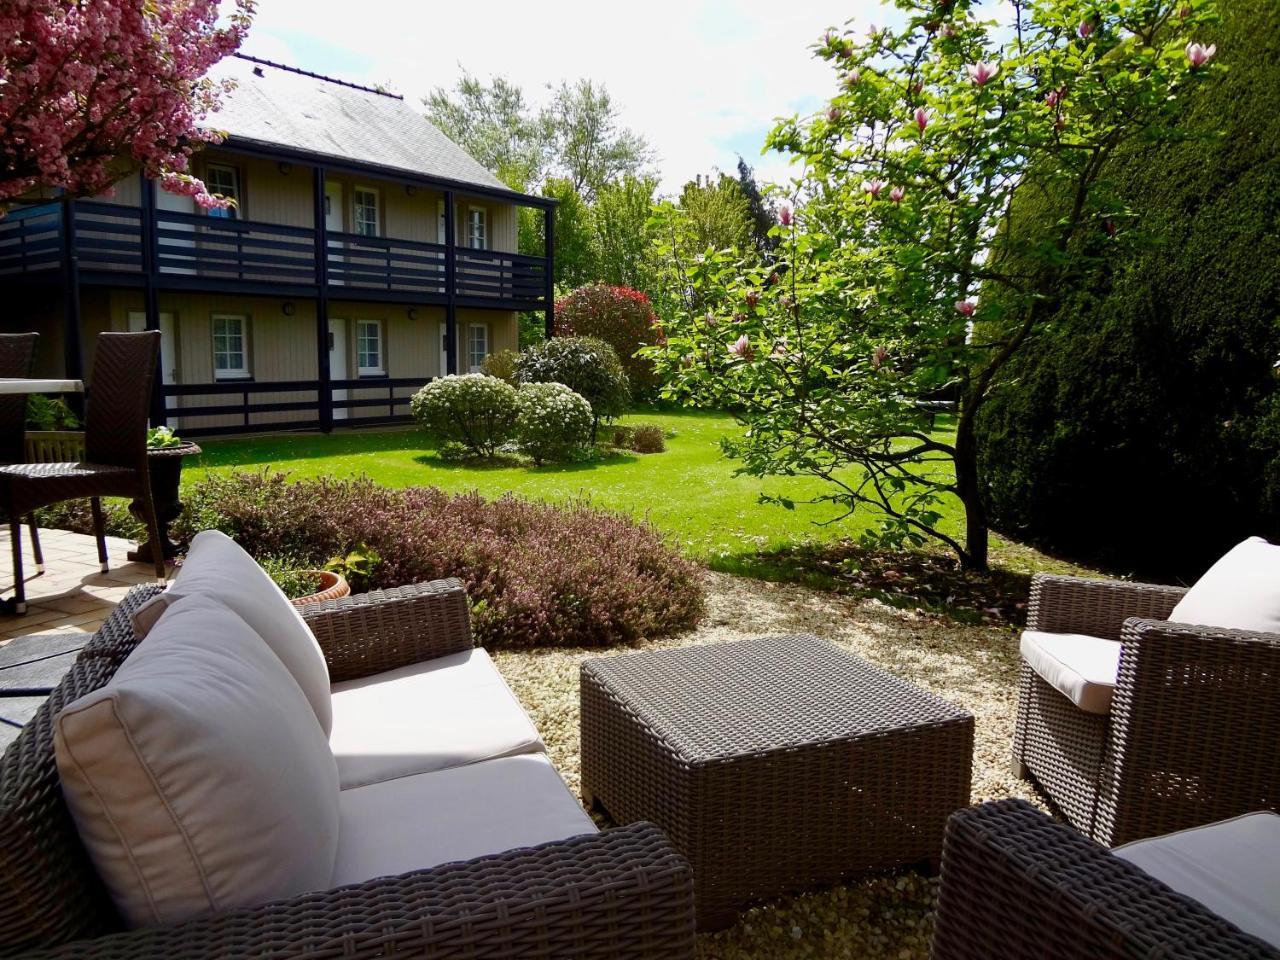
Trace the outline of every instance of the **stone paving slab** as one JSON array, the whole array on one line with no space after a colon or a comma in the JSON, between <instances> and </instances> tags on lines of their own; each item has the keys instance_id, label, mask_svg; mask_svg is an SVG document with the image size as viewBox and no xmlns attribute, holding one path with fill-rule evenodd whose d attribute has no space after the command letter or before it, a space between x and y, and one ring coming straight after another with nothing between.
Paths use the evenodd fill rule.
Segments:
<instances>
[{"instance_id":1,"label":"stone paving slab","mask_svg":"<svg viewBox=\"0 0 1280 960\"><path fill-rule=\"evenodd\" d=\"M46 698L41 697L0 698L0 751L2 751L15 739L22 728L34 715Z\"/></svg>"}]
</instances>

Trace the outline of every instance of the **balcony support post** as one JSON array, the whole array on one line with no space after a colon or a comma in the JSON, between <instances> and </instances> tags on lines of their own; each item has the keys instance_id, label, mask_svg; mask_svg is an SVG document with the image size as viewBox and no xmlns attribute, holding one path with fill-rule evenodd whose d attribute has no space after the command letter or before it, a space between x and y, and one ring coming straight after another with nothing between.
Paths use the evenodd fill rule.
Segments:
<instances>
[{"instance_id":1,"label":"balcony support post","mask_svg":"<svg viewBox=\"0 0 1280 960\"><path fill-rule=\"evenodd\" d=\"M545 222L544 237L544 258L545 333L548 340L554 336L554 305L555 295L553 270L555 233L555 206L547 206L544 213Z\"/></svg>"},{"instance_id":2,"label":"balcony support post","mask_svg":"<svg viewBox=\"0 0 1280 960\"><path fill-rule=\"evenodd\" d=\"M456 240L454 192L447 189L444 193L445 236L446 303L445 308L446 325L445 340L447 374L452 375L458 373L458 349L456 303Z\"/></svg>"},{"instance_id":3,"label":"balcony support post","mask_svg":"<svg viewBox=\"0 0 1280 960\"><path fill-rule=\"evenodd\" d=\"M83 379L83 370L80 286L74 203L74 199L68 195L63 195L61 209L62 260L61 264L64 313L64 356L65 374L68 379ZM71 401L74 406L80 403L79 395L73 395Z\"/></svg>"},{"instance_id":4,"label":"balcony support post","mask_svg":"<svg viewBox=\"0 0 1280 960\"><path fill-rule=\"evenodd\" d=\"M144 305L145 327L148 331L161 330L157 288L158 284L158 247L156 191L155 181L140 173L140 219L142 266L144 285ZM163 349L157 357L157 367L150 401L150 419L152 426L160 426L167 421L167 400L164 388Z\"/></svg>"},{"instance_id":5,"label":"balcony support post","mask_svg":"<svg viewBox=\"0 0 1280 960\"><path fill-rule=\"evenodd\" d=\"M313 186L314 202L315 267L317 288L316 307L317 390L319 427L325 433L331 432L333 427L333 393L331 385L332 377L330 362L327 265L328 259L328 248L326 207L325 168L319 165L314 168Z\"/></svg>"}]
</instances>

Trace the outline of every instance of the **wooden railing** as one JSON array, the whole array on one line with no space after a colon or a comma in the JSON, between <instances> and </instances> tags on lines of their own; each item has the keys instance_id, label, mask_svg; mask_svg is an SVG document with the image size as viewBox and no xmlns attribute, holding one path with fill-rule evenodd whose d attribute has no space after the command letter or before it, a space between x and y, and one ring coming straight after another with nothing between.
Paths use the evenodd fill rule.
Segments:
<instances>
[{"instance_id":1,"label":"wooden railing","mask_svg":"<svg viewBox=\"0 0 1280 960\"><path fill-rule=\"evenodd\" d=\"M444 294L446 290L446 264L447 248L441 244L332 232L327 232L328 252L327 269L330 284L336 286Z\"/></svg>"},{"instance_id":2,"label":"wooden railing","mask_svg":"<svg viewBox=\"0 0 1280 960\"><path fill-rule=\"evenodd\" d=\"M62 262L62 209L58 203L9 210L0 221L0 276L25 274L58 269Z\"/></svg>"}]
</instances>

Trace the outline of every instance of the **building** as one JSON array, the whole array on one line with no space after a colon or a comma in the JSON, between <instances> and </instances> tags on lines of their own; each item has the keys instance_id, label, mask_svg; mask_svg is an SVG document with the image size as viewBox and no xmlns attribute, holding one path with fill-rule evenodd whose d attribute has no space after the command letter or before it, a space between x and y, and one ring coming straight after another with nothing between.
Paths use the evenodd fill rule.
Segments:
<instances>
[{"instance_id":1,"label":"building","mask_svg":"<svg viewBox=\"0 0 1280 960\"><path fill-rule=\"evenodd\" d=\"M160 329L164 349L153 418L190 435L390 422L408 417L407 399L433 376L477 370L488 353L517 346L519 312L539 311L549 324L553 299L551 249L553 202L513 192L397 96L238 54L220 64L214 76L237 81L210 123L227 134L225 142L198 153L193 170L211 189L238 201L234 211L204 211L142 177L126 178L109 197L37 203L13 209L0 222L0 285L6 305L0 329L40 331L40 374L81 378L90 368L95 335L104 330ZM520 207L543 219L548 248L543 256L521 256L517 245Z\"/></svg>"}]
</instances>

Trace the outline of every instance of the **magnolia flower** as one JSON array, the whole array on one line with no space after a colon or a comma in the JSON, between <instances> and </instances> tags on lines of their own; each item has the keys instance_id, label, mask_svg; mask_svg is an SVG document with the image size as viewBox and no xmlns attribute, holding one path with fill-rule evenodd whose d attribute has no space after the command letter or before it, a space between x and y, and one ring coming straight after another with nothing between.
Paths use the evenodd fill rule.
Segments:
<instances>
[{"instance_id":1,"label":"magnolia flower","mask_svg":"<svg viewBox=\"0 0 1280 960\"><path fill-rule=\"evenodd\" d=\"M850 88L857 85L860 81L861 77L860 69L854 68L848 72L845 78L845 85Z\"/></svg>"},{"instance_id":2,"label":"magnolia flower","mask_svg":"<svg viewBox=\"0 0 1280 960\"><path fill-rule=\"evenodd\" d=\"M728 348L730 353L739 358L746 360L752 359L754 352L748 336L744 334Z\"/></svg>"},{"instance_id":3,"label":"magnolia flower","mask_svg":"<svg viewBox=\"0 0 1280 960\"><path fill-rule=\"evenodd\" d=\"M736 324L744 323L747 318L746 314L740 311L733 314L732 321Z\"/></svg>"},{"instance_id":4,"label":"magnolia flower","mask_svg":"<svg viewBox=\"0 0 1280 960\"><path fill-rule=\"evenodd\" d=\"M754 310L758 305L760 298L760 293L755 290L751 290L746 293L745 298L748 308Z\"/></svg>"},{"instance_id":5,"label":"magnolia flower","mask_svg":"<svg viewBox=\"0 0 1280 960\"><path fill-rule=\"evenodd\" d=\"M1187 45L1185 52L1192 69L1198 69L1210 60L1216 54L1216 44L1211 44L1207 47L1199 43L1192 42Z\"/></svg>"},{"instance_id":6,"label":"magnolia flower","mask_svg":"<svg viewBox=\"0 0 1280 960\"><path fill-rule=\"evenodd\" d=\"M877 179L863 181L861 189L873 198L877 198L887 184L885 181Z\"/></svg>"},{"instance_id":7,"label":"magnolia flower","mask_svg":"<svg viewBox=\"0 0 1280 960\"><path fill-rule=\"evenodd\" d=\"M1045 96L1045 103L1051 108L1056 108L1062 101L1064 94L1062 90L1052 90Z\"/></svg>"},{"instance_id":8,"label":"magnolia flower","mask_svg":"<svg viewBox=\"0 0 1280 960\"><path fill-rule=\"evenodd\" d=\"M1077 29L1077 33L1082 39L1087 38L1093 33L1095 28L1091 20L1085 19L1080 22Z\"/></svg>"},{"instance_id":9,"label":"magnolia flower","mask_svg":"<svg viewBox=\"0 0 1280 960\"><path fill-rule=\"evenodd\" d=\"M970 300L958 300L955 304L955 308L958 313L965 317L972 317L976 310L976 304Z\"/></svg>"},{"instance_id":10,"label":"magnolia flower","mask_svg":"<svg viewBox=\"0 0 1280 960\"><path fill-rule=\"evenodd\" d=\"M842 112L839 107L833 106L827 110L827 117L830 122L834 123L838 121L842 115Z\"/></svg>"},{"instance_id":11,"label":"magnolia flower","mask_svg":"<svg viewBox=\"0 0 1280 960\"><path fill-rule=\"evenodd\" d=\"M892 202L899 203L904 199L905 193L905 188L901 186L894 186L890 191L889 197Z\"/></svg>"},{"instance_id":12,"label":"magnolia flower","mask_svg":"<svg viewBox=\"0 0 1280 960\"><path fill-rule=\"evenodd\" d=\"M778 210L778 219L781 226L788 227L793 223L793 212L790 206L784 205Z\"/></svg>"},{"instance_id":13,"label":"magnolia flower","mask_svg":"<svg viewBox=\"0 0 1280 960\"><path fill-rule=\"evenodd\" d=\"M878 370L882 365L888 356L888 351L886 347L882 345L878 345L873 351L871 357L871 362L872 368Z\"/></svg>"},{"instance_id":14,"label":"magnolia flower","mask_svg":"<svg viewBox=\"0 0 1280 960\"><path fill-rule=\"evenodd\" d=\"M788 342L786 337L784 336L775 341L772 352L777 356L784 356L788 354Z\"/></svg>"},{"instance_id":15,"label":"magnolia flower","mask_svg":"<svg viewBox=\"0 0 1280 960\"><path fill-rule=\"evenodd\" d=\"M713 327L717 326L718 322L714 314L710 311L708 311L705 316L705 322L708 327Z\"/></svg>"},{"instance_id":16,"label":"magnolia flower","mask_svg":"<svg viewBox=\"0 0 1280 960\"><path fill-rule=\"evenodd\" d=\"M941 29L941 35L945 38L949 39L955 37L956 33L956 30L953 24L947 22Z\"/></svg>"},{"instance_id":17,"label":"magnolia flower","mask_svg":"<svg viewBox=\"0 0 1280 960\"><path fill-rule=\"evenodd\" d=\"M1191 6L1185 4L1179 8L1177 15L1180 20L1184 20L1190 16L1192 12Z\"/></svg>"},{"instance_id":18,"label":"magnolia flower","mask_svg":"<svg viewBox=\"0 0 1280 960\"><path fill-rule=\"evenodd\" d=\"M1110 238L1116 236L1117 228L1113 220L1107 219L1103 224L1104 230Z\"/></svg>"},{"instance_id":19,"label":"magnolia flower","mask_svg":"<svg viewBox=\"0 0 1280 960\"><path fill-rule=\"evenodd\" d=\"M984 86L997 75L1000 69L999 64L981 61L966 68L973 83L980 87Z\"/></svg>"},{"instance_id":20,"label":"magnolia flower","mask_svg":"<svg viewBox=\"0 0 1280 960\"><path fill-rule=\"evenodd\" d=\"M914 120L920 132L923 133L929 124L930 120L929 114L924 107L918 107L914 113Z\"/></svg>"},{"instance_id":21,"label":"magnolia flower","mask_svg":"<svg viewBox=\"0 0 1280 960\"><path fill-rule=\"evenodd\" d=\"M795 304L794 300L789 294L784 294L778 298L778 305L784 310L789 310L793 308Z\"/></svg>"}]
</instances>

